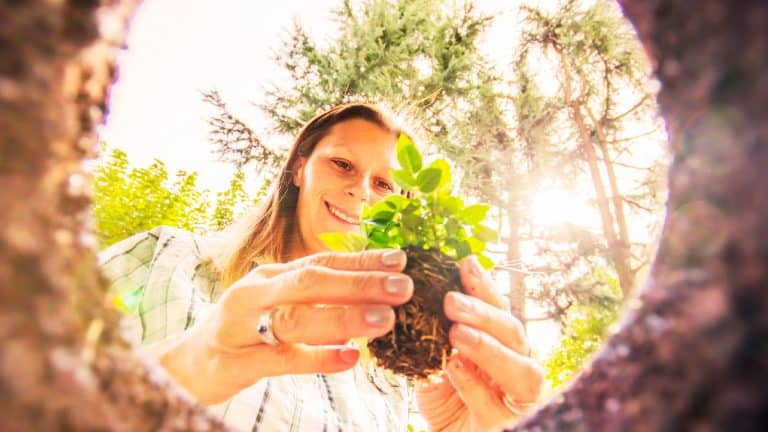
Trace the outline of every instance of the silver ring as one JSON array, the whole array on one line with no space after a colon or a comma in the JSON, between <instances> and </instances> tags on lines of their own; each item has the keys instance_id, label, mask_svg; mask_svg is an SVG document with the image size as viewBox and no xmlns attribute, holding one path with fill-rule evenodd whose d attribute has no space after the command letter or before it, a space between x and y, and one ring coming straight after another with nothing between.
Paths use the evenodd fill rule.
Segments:
<instances>
[{"instance_id":1,"label":"silver ring","mask_svg":"<svg viewBox=\"0 0 768 432\"><path fill-rule=\"evenodd\" d=\"M507 393L503 393L501 398L504 405L514 414L520 417L530 410L530 408L536 405L535 403L523 403L517 402L511 397Z\"/></svg>"},{"instance_id":2,"label":"silver ring","mask_svg":"<svg viewBox=\"0 0 768 432\"><path fill-rule=\"evenodd\" d=\"M259 316L258 321L257 331L261 338L264 343L271 346L276 346L280 344L280 342L275 335L273 327L273 316L277 309L272 309L272 310L264 312Z\"/></svg>"}]
</instances>

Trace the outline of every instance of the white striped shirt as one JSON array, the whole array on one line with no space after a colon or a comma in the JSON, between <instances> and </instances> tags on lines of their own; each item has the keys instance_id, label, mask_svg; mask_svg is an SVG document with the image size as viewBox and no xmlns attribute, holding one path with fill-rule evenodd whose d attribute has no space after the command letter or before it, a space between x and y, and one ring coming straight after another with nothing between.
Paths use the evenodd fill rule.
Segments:
<instances>
[{"instance_id":1,"label":"white striped shirt","mask_svg":"<svg viewBox=\"0 0 768 432\"><path fill-rule=\"evenodd\" d=\"M352 370L334 374L288 375L264 379L225 402L209 407L211 412L238 429L252 431L401 431L407 429L408 407L408 388L405 380L368 363L359 362ZM105 275L112 280L110 291L112 297L133 307L134 313L127 314L121 323L129 340L136 344L154 342L184 331L202 317L220 295L218 276L202 259L201 249L205 244L205 238L175 228L159 227L150 231L133 236L107 248L98 257Z\"/></svg>"}]
</instances>

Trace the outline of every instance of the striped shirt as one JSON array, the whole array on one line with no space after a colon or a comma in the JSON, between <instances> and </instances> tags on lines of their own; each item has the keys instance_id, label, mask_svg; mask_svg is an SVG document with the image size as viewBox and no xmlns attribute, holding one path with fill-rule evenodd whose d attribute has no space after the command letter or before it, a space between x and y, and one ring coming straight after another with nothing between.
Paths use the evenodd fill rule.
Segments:
<instances>
[{"instance_id":1,"label":"striped shirt","mask_svg":"<svg viewBox=\"0 0 768 432\"><path fill-rule=\"evenodd\" d=\"M252 431L399 431L407 429L408 405L408 390L405 380L382 370L369 363L358 362L351 370L335 374L288 375L264 379L238 393L228 401L209 407L212 413L238 429ZM173 228L160 227L138 234L113 245L99 254L99 262L106 276L111 280L110 297L130 312L120 322L125 336L135 344L151 343L183 331L203 317L221 294L218 276L202 258L201 248L205 248L206 238Z\"/></svg>"}]
</instances>

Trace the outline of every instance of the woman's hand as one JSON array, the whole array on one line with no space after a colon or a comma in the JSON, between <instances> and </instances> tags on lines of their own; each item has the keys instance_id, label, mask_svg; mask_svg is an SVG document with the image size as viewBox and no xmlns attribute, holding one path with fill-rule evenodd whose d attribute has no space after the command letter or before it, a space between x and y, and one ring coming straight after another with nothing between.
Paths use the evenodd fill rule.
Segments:
<instances>
[{"instance_id":1,"label":"woman's hand","mask_svg":"<svg viewBox=\"0 0 768 432\"><path fill-rule=\"evenodd\" d=\"M405 268L406 256L401 250L374 250L360 253L324 253L310 256L287 263L261 265L228 288L207 318L183 334L174 346L159 356L160 361L174 378L202 402L208 404L223 401L265 377L287 374L334 373L351 368L360 357L357 349L344 345L350 338L382 336L393 327L395 319L392 306L406 303L413 294L413 281L401 272ZM273 310L273 331L280 343L275 346L265 344L258 332L258 319L262 314Z\"/></svg>"},{"instance_id":2,"label":"woman's hand","mask_svg":"<svg viewBox=\"0 0 768 432\"><path fill-rule=\"evenodd\" d=\"M444 304L445 313L454 323L449 334L452 345L459 353L448 362L443 381L436 384L424 385L417 388L417 398L420 410L433 431L479 431L494 430L517 419L537 400L542 383L543 374L539 365L528 356L530 349L522 324L509 313L507 299L494 291L491 276L480 267L475 258L471 257L461 264L461 281L468 295L452 292L446 296Z\"/></svg>"}]
</instances>

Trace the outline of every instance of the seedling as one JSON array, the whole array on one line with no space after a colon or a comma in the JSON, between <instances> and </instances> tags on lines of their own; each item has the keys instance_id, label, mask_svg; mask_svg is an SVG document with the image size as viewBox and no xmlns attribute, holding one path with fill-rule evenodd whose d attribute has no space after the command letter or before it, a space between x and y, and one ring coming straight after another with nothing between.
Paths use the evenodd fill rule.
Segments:
<instances>
[{"instance_id":1,"label":"seedling","mask_svg":"<svg viewBox=\"0 0 768 432\"><path fill-rule=\"evenodd\" d=\"M405 272L414 280L414 295L408 303L395 308L396 322L393 330L384 336L369 341L368 348L380 366L412 378L426 378L441 371L451 350L447 334L451 324L443 312L443 297L450 290L464 292L459 276L459 261L473 254L484 268L492 268L494 264L484 253L488 242L497 242L497 232L483 224L490 207L484 204L465 205L461 198L452 194L452 180L450 166L444 159L436 159L424 168L421 154L408 136L402 133L397 142L397 156L401 169L392 172L394 180L404 191L404 195L392 195L363 210L359 232L337 233L325 233L320 236L329 248L338 251L359 251L367 249L388 248L404 249L408 257Z\"/></svg>"}]
</instances>

